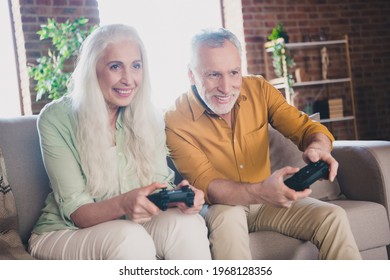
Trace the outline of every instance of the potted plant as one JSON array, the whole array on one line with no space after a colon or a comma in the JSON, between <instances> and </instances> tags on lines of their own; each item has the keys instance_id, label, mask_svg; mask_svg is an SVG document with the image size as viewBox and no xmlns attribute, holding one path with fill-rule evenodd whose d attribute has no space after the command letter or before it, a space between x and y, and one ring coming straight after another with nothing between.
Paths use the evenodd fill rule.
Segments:
<instances>
[{"instance_id":1,"label":"potted plant","mask_svg":"<svg viewBox=\"0 0 390 280\"><path fill-rule=\"evenodd\" d=\"M292 75L288 73L288 69L294 66L295 64L292 58L285 45L285 44L289 42L289 36L282 23L279 22L275 28L273 28L272 33L268 37L269 40L272 41L272 60L275 73L278 77L282 77L287 78L288 83L290 92L292 92L292 86L294 82Z\"/></svg>"},{"instance_id":2,"label":"potted plant","mask_svg":"<svg viewBox=\"0 0 390 280\"><path fill-rule=\"evenodd\" d=\"M67 83L70 76L74 61L77 55L82 42L97 26L87 27L88 19L82 17L72 21L68 20L62 24L53 19L48 19L47 24L41 25L41 29L36 33L40 35L40 40L51 39L52 47L48 49L48 54L37 59L37 65L28 65L28 75L36 81L35 89L37 94L35 99L39 100L44 98L53 99L57 99L66 94L67 90Z\"/></svg>"}]
</instances>

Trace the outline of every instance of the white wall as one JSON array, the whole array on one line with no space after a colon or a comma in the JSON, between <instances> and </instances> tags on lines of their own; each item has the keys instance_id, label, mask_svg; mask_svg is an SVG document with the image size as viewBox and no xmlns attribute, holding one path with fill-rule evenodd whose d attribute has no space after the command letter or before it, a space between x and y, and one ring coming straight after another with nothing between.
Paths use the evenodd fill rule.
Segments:
<instances>
[{"instance_id":1,"label":"white wall","mask_svg":"<svg viewBox=\"0 0 390 280\"><path fill-rule=\"evenodd\" d=\"M145 45L147 52L151 74L153 90L153 99L156 105L163 109L169 106L173 103L177 96L185 92L189 89L189 81L187 75L187 64L189 60L190 41L193 35L202 29L210 27L222 27L222 20L220 6L220 0L150 0L146 1L134 0L98 0L101 25L113 23L123 23L128 24L136 28L140 35Z\"/></svg>"},{"instance_id":2,"label":"white wall","mask_svg":"<svg viewBox=\"0 0 390 280\"><path fill-rule=\"evenodd\" d=\"M17 80L17 72L13 41L12 37L10 16L9 12L8 1L0 1L0 36L2 43L1 42L0 61L0 117L8 117L21 115L19 94L19 90Z\"/></svg>"}]
</instances>

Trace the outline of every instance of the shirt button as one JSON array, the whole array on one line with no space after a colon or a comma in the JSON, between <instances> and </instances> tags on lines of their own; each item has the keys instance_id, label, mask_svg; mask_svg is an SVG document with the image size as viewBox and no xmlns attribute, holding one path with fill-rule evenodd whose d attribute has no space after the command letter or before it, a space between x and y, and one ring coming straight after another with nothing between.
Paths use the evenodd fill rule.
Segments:
<instances>
[{"instance_id":1,"label":"shirt button","mask_svg":"<svg viewBox=\"0 0 390 280\"><path fill-rule=\"evenodd\" d=\"M240 169L243 169L245 167L243 166L245 165L241 164L239 165Z\"/></svg>"},{"instance_id":2,"label":"shirt button","mask_svg":"<svg viewBox=\"0 0 390 280\"><path fill-rule=\"evenodd\" d=\"M124 155L122 154L124 153L120 152L119 151L118 156L122 157Z\"/></svg>"}]
</instances>

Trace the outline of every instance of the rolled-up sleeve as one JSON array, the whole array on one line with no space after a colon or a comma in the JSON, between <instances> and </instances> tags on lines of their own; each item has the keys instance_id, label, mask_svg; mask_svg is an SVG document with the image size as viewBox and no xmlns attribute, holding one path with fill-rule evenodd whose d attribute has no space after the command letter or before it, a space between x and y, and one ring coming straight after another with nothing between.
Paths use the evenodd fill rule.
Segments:
<instances>
[{"instance_id":1,"label":"rolled-up sleeve","mask_svg":"<svg viewBox=\"0 0 390 280\"><path fill-rule=\"evenodd\" d=\"M218 171L213 165L207 156L198 144L194 143L194 139L190 136L186 137L186 133L181 134L179 130L175 130L167 127L166 131L169 150L171 156L174 160L174 162L178 170L180 170L182 176L190 182L190 183L204 192L206 201L208 201L208 194L207 190L210 182L216 179L229 179Z\"/></svg>"},{"instance_id":2,"label":"rolled-up sleeve","mask_svg":"<svg viewBox=\"0 0 390 280\"><path fill-rule=\"evenodd\" d=\"M60 114L52 109L54 107L49 107L41 113L38 119L38 127L44 164L53 190L54 197L61 215L65 222L69 225L73 225L70 216L76 209L83 205L94 201L92 197L85 191L85 179L83 175L77 150L74 144L74 132L72 128L72 124L69 116Z\"/></svg>"},{"instance_id":3,"label":"rolled-up sleeve","mask_svg":"<svg viewBox=\"0 0 390 280\"><path fill-rule=\"evenodd\" d=\"M332 143L334 141L334 137L326 127L320 123L312 120L308 115L300 111L295 107L288 104L284 97L273 87L266 81L263 79L258 81L264 84L260 87L263 88L264 96L268 105L268 115L270 124L276 129L296 144L300 150L303 150L305 141L310 136L316 133L321 133L327 136Z\"/></svg>"},{"instance_id":4,"label":"rolled-up sleeve","mask_svg":"<svg viewBox=\"0 0 390 280\"><path fill-rule=\"evenodd\" d=\"M219 141L214 136L214 126L208 127L204 126L203 122L208 122L208 117L201 115L198 120L194 120L191 111L187 106L190 106L186 97L184 97L182 108L175 112L169 111L165 114L166 130L166 134L169 154L174 161L176 167L184 178L188 180L192 185L204 192L206 201L208 201L208 187L211 181L218 179L229 179L218 169L225 168L215 162L225 157L226 150L218 148L214 143ZM206 137L211 136L203 141L195 137L195 135ZM213 157L208 156L207 153L212 153Z\"/></svg>"}]
</instances>

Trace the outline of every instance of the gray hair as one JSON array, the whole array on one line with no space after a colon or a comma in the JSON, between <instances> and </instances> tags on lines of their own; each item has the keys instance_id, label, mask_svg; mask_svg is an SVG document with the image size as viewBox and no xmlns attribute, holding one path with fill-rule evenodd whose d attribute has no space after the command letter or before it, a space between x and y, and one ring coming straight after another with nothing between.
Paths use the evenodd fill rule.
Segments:
<instances>
[{"instance_id":1,"label":"gray hair","mask_svg":"<svg viewBox=\"0 0 390 280\"><path fill-rule=\"evenodd\" d=\"M215 48L222 47L226 40L230 42L236 47L241 57L242 49L241 44L235 34L228 30L224 28L219 28L217 29L204 29L199 33L194 36L191 42L191 57L189 67L193 69L196 65L198 56L198 50L200 47L205 45L209 47Z\"/></svg>"},{"instance_id":2,"label":"gray hair","mask_svg":"<svg viewBox=\"0 0 390 280\"><path fill-rule=\"evenodd\" d=\"M155 155L154 151L156 134L164 130L163 121L157 119L156 112L151 104L151 87L145 48L136 30L130 26L119 24L100 26L83 42L77 65L72 75L69 90L69 95L72 101L72 106L76 117L77 133L77 147L79 151L81 163L86 179L86 189L94 196L100 196L104 195L111 196L118 191L118 177L115 165L108 159L110 155L105 153L113 143L112 134L110 130L107 106L98 82L96 67L99 59L103 56L106 49L109 45L124 41L136 42L139 47L143 64L143 80L137 93L128 107L123 108L123 125L125 133L125 155L127 159L127 168L137 175L140 185L150 184L153 180Z\"/></svg>"}]
</instances>

